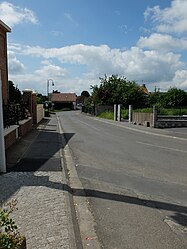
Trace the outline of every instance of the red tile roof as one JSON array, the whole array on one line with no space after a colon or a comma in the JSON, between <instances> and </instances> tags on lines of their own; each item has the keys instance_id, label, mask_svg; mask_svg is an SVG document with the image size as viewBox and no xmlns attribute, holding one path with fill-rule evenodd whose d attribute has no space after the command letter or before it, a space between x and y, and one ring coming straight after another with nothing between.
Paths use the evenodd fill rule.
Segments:
<instances>
[{"instance_id":1,"label":"red tile roof","mask_svg":"<svg viewBox=\"0 0 187 249\"><path fill-rule=\"evenodd\" d=\"M76 94L74 93L52 93L50 98L52 102L76 102Z\"/></svg>"},{"instance_id":2,"label":"red tile roof","mask_svg":"<svg viewBox=\"0 0 187 249\"><path fill-rule=\"evenodd\" d=\"M147 95L149 94L149 92L146 86L145 85L144 83L142 86L140 86L141 91L145 92L143 93Z\"/></svg>"}]
</instances>

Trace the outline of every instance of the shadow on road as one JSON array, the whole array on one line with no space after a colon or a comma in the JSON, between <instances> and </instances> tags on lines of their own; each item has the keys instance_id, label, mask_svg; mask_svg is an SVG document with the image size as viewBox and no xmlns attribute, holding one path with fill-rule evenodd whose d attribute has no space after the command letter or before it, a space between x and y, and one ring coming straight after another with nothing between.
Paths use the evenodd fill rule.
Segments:
<instances>
[{"instance_id":1,"label":"shadow on road","mask_svg":"<svg viewBox=\"0 0 187 249\"><path fill-rule=\"evenodd\" d=\"M170 216L170 218L174 220L176 222L184 227L187 227L187 207L170 203L169 203L158 201L143 199L131 196L123 195L112 193L105 192L97 190L89 189L83 189L85 190L79 189L71 189L67 187L65 189L72 193L75 196L91 197L104 199L114 201L122 202L134 205L143 206L150 208L158 209L161 210L165 210L174 212L174 215Z\"/></svg>"}]
</instances>

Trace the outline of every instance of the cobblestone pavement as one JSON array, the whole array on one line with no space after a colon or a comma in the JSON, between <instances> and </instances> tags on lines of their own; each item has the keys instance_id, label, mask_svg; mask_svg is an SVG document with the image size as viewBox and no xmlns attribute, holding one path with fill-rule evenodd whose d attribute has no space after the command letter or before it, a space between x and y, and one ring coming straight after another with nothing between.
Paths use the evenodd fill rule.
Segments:
<instances>
[{"instance_id":1,"label":"cobblestone pavement","mask_svg":"<svg viewBox=\"0 0 187 249\"><path fill-rule=\"evenodd\" d=\"M26 151L14 168L14 171L0 175L0 201L7 202L13 199L17 200L17 210L13 212L12 216L19 228L20 232L26 236L27 249L67 249L74 248L73 235L69 213L67 192L64 191L65 181L64 173L60 162L60 147L58 129L55 116L53 116L45 126L39 127L41 130L38 135Z\"/></svg>"}]
</instances>

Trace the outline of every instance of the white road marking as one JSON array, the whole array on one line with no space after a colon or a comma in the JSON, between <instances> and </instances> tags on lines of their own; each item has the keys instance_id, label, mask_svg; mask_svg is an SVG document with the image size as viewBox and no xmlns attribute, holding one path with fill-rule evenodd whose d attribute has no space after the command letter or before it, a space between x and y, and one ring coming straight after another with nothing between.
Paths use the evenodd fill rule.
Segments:
<instances>
[{"instance_id":1,"label":"white road marking","mask_svg":"<svg viewBox=\"0 0 187 249\"><path fill-rule=\"evenodd\" d=\"M163 146L156 145L148 143L140 142L141 141L136 141L136 143L148 146L160 148L162 149L174 151L183 153L187 153L187 151L177 149Z\"/></svg>"}]
</instances>

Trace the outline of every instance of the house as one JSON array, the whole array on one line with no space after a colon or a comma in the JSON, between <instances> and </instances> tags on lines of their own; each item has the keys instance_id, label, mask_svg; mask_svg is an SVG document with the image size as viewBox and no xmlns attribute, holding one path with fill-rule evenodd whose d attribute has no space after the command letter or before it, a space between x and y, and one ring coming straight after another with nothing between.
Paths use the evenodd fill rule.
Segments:
<instances>
[{"instance_id":1,"label":"house","mask_svg":"<svg viewBox=\"0 0 187 249\"><path fill-rule=\"evenodd\" d=\"M11 32L11 30L4 22L0 20L0 71L2 83L2 89L3 103L6 104L7 104L8 100L8 75L7 50L7 32Z\"/></svg>"},{"instance_id":2,"label":"house","mask_svg":"<svg viewBox=\"0 0 187 249\"><path fill-rule=\"evenodd\" d=\"M144 92L143 93L146 95L149 95L149 92L145 84L143 84L140 86L140 90Z\"/></svg>"},{"instance_id":3,"label":"house","mask_svg":"<svg viewBox=\"0 0 187 249\"><path fill-rule=\"evenodd\" d=\"M54 104L54 109L66 109L66 108L71 110L75 110L76 108L76 99L77 97L75 93L51 93L49 97L50 101Z\"/></svg>"}]
</instances>

